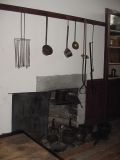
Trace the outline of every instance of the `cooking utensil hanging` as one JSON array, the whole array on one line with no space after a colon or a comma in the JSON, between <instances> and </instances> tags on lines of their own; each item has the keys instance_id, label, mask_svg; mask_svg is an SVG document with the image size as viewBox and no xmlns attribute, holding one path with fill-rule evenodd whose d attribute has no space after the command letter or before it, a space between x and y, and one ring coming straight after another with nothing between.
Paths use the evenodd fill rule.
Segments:
<instances>
[{"instance_id":1,"label":"cooking utensil hanging","mask_svg":"<svg viewBox=\"0 0 120 160\"><path fill-rule=\"evenodd\" d=\"M94 90L93 81L93 74L94 70L93 61L93 52L94 38L94 26L93 24L92 33L92 38L90 43L89 41L89 47L90 61L90 74L91 80L92 94Z\"/></svg>"},{"instance_id":2,"label":"cooking utensil hanging","mask_svg":"<svg viewBox=\"0 0 120 160\"><path fill-rule=\"evenodd\" d=\"M53 52L53 50L51 46L47 45L47 41L48 33L48 17L46 17L46 31L45 40L45 44L42 49L43 54L47 56L52 54Z\"/></svg>"},{"instance_id":3,"label":"cooking utensil hanging","mask_svg":"<svg viewBox=\"0 0 120 160\"><path fill-rule=\"evenodd\" d=\"M72 52L71 51L68 47L68 43L69 33L69 21L67 21L67 29L66 42L66 48L64 52L64 55L68 58L72 56Z\"/></svg>"},{"instance_id":4,"label":"cooking utensil hanging","mask_svg":"<svg viewBox=\"0 0 120 160\"><path fill-rule=\"evenodd\" d=\"M82 93L82 88L84 90L86 87L86 75L87 77L86 73L87 59L89 58L87 54L86 55L86 51L87 37L87 23L85 20L84 25L84 32L83 45L83 54L81 55L82 59L82 85L79 90L80 93Z\"/></svg>"},{"instance_id":5,"label":"cooking utensil hanging","mask_svg":"<svg viewBox=\"0 0 120 160\"><path fill-rule=\"evenodd\" d=\"M77 41L76 40L76 21L75 21L74 34L74 42L72 44L73 49L76 49L76 51L79 47L79 45Z\"/></svg>"},{"instance_id":6,"label":"cooking utensil hanging","mask_svg":"<svg viewBox=\"0 0 120 160\"><path fill-rule=\"evenodd\" d=\"M92 39L90 43L89 41L89 46L90 60L90 66L91 70L90 74L91 76L91 80L93 80L93 74L94 70L93 61L93 47L94 33L94 26L93 24L92 33Z\"/></svg>"},{"instance_id":7,"label":"cooking utensil hanging","mask_svg":"<svg viewBox=\"0 0 120 160\"><path fill-rule=\"evenodd\" d=\"M20 23L21 27L20 25L21 32L21 36L20 38L16 38L14 39L15 51L15 67L19 68L24 67L28 68L30 65L30 39L26 39L25 36L25 13L21 13L21 18L19 19L21 19Z\"/></svg>"}]
</instances>

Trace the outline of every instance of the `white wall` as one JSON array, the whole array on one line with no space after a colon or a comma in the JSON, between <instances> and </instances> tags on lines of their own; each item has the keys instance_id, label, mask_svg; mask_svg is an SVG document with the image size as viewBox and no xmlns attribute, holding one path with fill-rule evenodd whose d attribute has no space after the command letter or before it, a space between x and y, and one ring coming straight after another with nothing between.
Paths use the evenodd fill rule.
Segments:
<instances>
[{"instance_id":1,"label":"white wall","mask_svg":"<svg viewBox=\"0 0 120 160\"><path fill-rule=\"evenodd\" d=\"M45 17L38 16L32 15L26 15L26 26L27 30L26 37L31 39L31 64L30 68L26 69L16 69L14 63L14 55L15 57L14 48L14 38L20 36L20 22L20 14L6 11L0 11L0 134L12 131L11 130L11 110L12 102L11 95L7 93L14 92L35 91L36 85L36 76L47 75L59 75L66 74L81 73L81 64L82 60L80 55L82 54L83 24L81 23L77 23L77 39L80 44L80 48L78 51L74 51L71 47L73 40L73 31L74 23L70 21L70 33L69 46L73 53L73 57L66 59L63 53L65 48L66 32L66 21L50 18L49 19L48 43L52 46L54 51L53 55L47 57L42 54L42 46L44 45L45 23ZM109 8L119 10L120 6L120 0L57 0L34 0L29 1L25 0L0 0L0 3L4 3L8 4L21 6L33 8L55 12L88 18L100 21L104 21L104 10L106 7ZM95 69L94 74L94 78L103 78L104 47L104 27L95 26L94 49L94 67ZM92 26L88 24L88 35L87 42L91 41L91 30ZM89 79L90 66L88 61L87 68L88 77ZM89 53L87 47L87 55Z\"/></svg>"}]
</instances>

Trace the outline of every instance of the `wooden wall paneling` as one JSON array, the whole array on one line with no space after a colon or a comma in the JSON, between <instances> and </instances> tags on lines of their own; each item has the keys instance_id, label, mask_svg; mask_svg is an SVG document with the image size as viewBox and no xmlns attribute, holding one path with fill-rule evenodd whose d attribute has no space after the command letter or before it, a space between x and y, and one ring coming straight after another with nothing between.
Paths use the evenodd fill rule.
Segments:
<instances>
[{"instance_id":1,"label":"wooden wall paneling","mask_svg":"<svg viewBox=\"0 0 120 160\"><path fill-rule=\"evenodd\" d=\"M88 79L87 83L87 87L86 102L86 123L89 124L93 124L93 125L95 124L104 122L106 117L105 118L106 112L105 114L106 108L106 94L105 81L102 79L96 79L98 80L93 80L93 84L90 79L89 81ZM92 88L93 86L93 90Z\"/></svg>"},{"instance_id":2,"label":"wooden wall paneling","mask_svg":"<svg viewBox=\"0 0 120 160\"><path fill-rule=\"evenodd\" d=\"M48 126L48 122L49 104L49 92L43 92L39 93L29 93L13 94L12 99L12 131L22 130L31 135L33 138L38 139L42 136L46 135L47 134Z\"/></svg>"}]
</instances>

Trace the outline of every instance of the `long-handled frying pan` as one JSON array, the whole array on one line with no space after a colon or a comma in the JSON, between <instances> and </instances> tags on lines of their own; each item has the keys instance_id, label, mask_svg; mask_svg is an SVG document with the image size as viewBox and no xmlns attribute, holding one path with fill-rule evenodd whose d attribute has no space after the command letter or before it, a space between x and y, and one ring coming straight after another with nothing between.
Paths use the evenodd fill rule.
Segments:
<instances>
[{"instance_id":1,"label":"long-handled frying pan","mask_svg":"<svg viewBox=\"0 0 120 160\"><path fill-rule=\"evenodd\" d=\"M52 47L47 44L47 40L48 28L48 17L46 17L46 31L45 40L45 44L42 49L43 54L47 56L52 54L53 52L53 51Z\"/></svg>"},{"instance_id":2,"label":"long-handled frying pan","mask_svg":"<svg viewBox=\"0 0 120 160\"><path fill-rule=\"evenodd\" d=\"M76 40L76 20L75 22L74 35L74 42L72 44L73 49L77 49L75 50L79 49L79 45L77 41Z\"/></svg>"},{"instance_id":3,"label":"long-handled frying pan","mask_svg":"<svg viewBox=\"0 0 120 160\"><path fill-rule=\"evenodd\" d=\"M68 43L69 33L69 22L68 20L67 26L67 30L66 43L66 48L64 52L64 55L68 58L72 56L72 52L71 51L68 47Z\"/></svg>"}]
</instances>

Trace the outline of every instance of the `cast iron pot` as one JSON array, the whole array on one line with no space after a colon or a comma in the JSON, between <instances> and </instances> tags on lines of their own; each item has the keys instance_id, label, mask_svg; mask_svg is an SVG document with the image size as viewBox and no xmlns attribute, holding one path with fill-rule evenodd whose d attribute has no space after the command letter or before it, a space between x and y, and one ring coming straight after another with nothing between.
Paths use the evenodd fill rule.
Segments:
<instances>
[{"instance_id":1,"label":"cast iron pot","mask_svg":"<svg viewBox=\"0 0 120 160\"><path fill-rule=\"evenodd\" d=\"M74 132L70 129L65 129L62 134L62 141L67 144L72 144L73 143L75 139Z\"/></svg>"}]
</instances>

